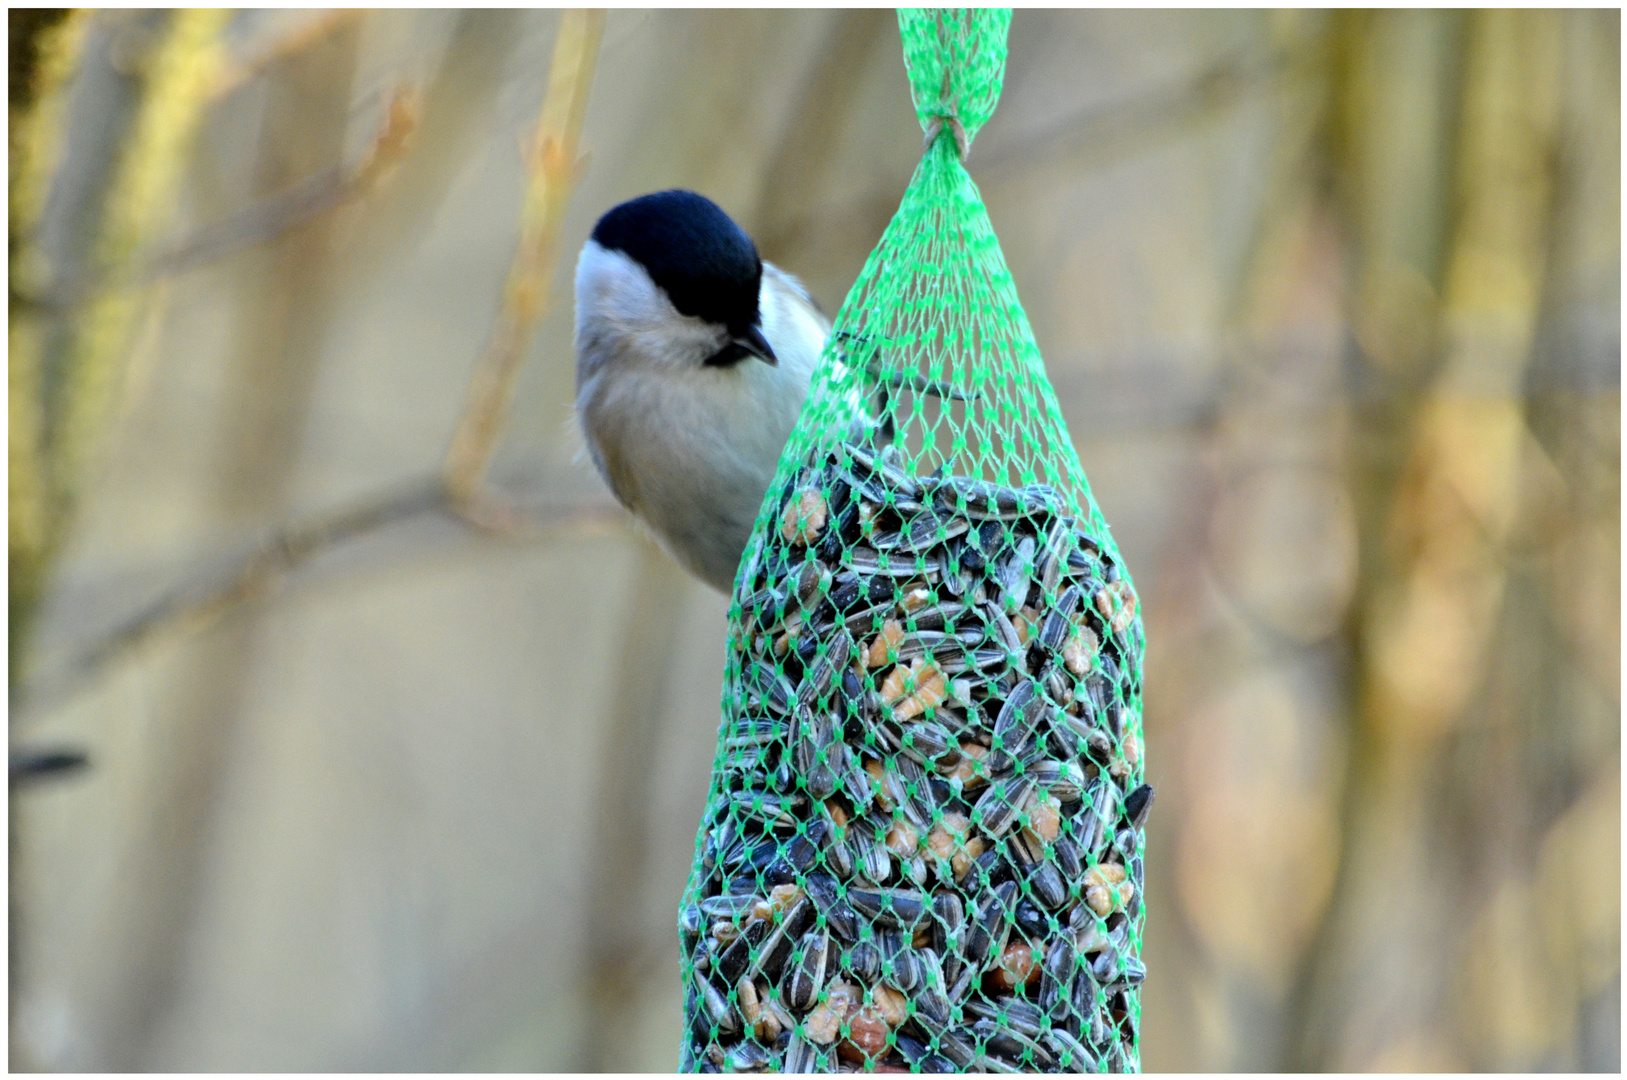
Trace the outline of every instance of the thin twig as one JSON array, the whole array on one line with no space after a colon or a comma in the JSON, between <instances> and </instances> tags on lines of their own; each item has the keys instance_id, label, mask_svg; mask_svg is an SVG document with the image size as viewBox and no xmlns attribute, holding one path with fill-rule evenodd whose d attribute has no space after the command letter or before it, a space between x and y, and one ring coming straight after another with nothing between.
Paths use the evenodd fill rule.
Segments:
<instances>
[{"instance_id":1,"label":"thin twig","mask_svg":"<svg viewBox=\"0 0 1627 1080\"><path fill-rule=\"evenodd\" d=\"M163 251L150 262L144 272L152 276L172 274L216 259L245 247L272 239L281 232L370 194L384 175L407 154L420 119L421 106L416 91L402 86L393 93L378 132L364 155L355 162L329 168L273 197L205 227Z\"/></svg>"},{"instance_id":2,"label":"thin twig","mask_svg":"<svg viewBox=\"0 0 1627 1080\"><path fill-rule=\"evenodd\" d=\"M205 569L188 571L159 597L116 624L37 685L24 686L16 699L35 714L66 698L120 658L161 636L181 629L201 629L233 607L262 594L287 575L331 549L423 514L455 510L441 478L434 474L322 510L277 528L248 550L220 566L218 558L204 561ZM454 513L455 520L518 542L541 544L611 532L626 520L623 511L611 505L556 506L544 521L525 514L509 521L485 523L471 521L462 513Z\"/></svg>"},{"instance_id":3,"label":"thin twig","mask_svg":"<svg viewBox=\"0 0 1627 1080\"><path fill-rule=\"evenodd\" d=\"M602 10L570 10L562 13L547 89L528 158L530 179L522 213L521 236L506 282L503 307L487 349L477 365L463 417L448 449L443 469L448 492L460 507L472 506L488 471L498 434L512 398L516 377L539 320L546 312L564 213L585 161L579 155L580 135L604 24Z\"/></svg>"},{"instance_id":4,"label":"thin twig","mask_svg":"<svg viewBox=\"0 0 1627 1080\"><path fill-rule=\"evenodd\" d=\"M368 13L362 9L336 9L315 14L275 37L266 45L226 67L216 80L211 92L215 98L224 97L263 73L272 66L302 52Z\"/></svg>"},{"instance_id":5,"label":"thin twig","mask_svg":"<svg viewBox=\"0 0 1627 1080\"><path fill-rule=\"evenodd\" d=\"M168 626L211 617L224 608L262 593L274 580L333 545L440 506L445 500L438 485L420 481L394 491L381 493L288 524L272 532L254 550L224 570L199 580L186 581L116 627L105 639L88 649L76 666L97 668L118 654L139 645L158 630Z\"/></svg>"},{"instance_id":6,"label":"thin twig","mask_svg":"<svg viewBox=\"0 0 1627 1080\"><path fill-rule=\"evenodd\" d=\"M353 163L343 163L321 171L271 197L205 226L178 240L165 244L151 257L120 266L103 267L57 283L33 301L45 307L66 308L82 303L108 288L141 285L203 265L275 237L370 194L385 174L407 154L420 117L420 104L415 91L402 86L393 93L379 131L363 155Z\"/></svg>"}]
</instances>

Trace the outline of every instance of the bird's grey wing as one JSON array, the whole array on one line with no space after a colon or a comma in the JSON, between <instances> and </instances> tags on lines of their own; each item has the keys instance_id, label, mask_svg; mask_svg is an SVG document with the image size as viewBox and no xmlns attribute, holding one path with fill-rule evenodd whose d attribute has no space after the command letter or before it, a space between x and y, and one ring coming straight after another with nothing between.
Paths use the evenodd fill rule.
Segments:
<instances>
[{"instance_id":1,"label":"bird's grey wing","mask_svg":"<svg viewBox=\"0 0 1627 1080\"><path fill-rule=\"evenodd\" d=\"M824 322L828 332L830 317L812 296L797 277L767 262L762 265L764 274L775 279L785 286L786 290L795 296Z\"/></svg>"},{"instance_id":2,"label":"bird's grey wing","mask_svg":"<svg viewBox=\"0 0 1627 1080\"><path fill-rule=\"evenodd\" d=\"M625 444L622 429L629 418L626 410L616 408L607 400L614 390L614 381L596 372L580 382L574 411L585 449L594 466L618 502L625 508L635 513L639 512L637 493L636 472L629 465L621 451ZM603 370L596 360L584 365L579 361L579 372L586 368L595 372Z\"/></svg>"}]
</instances>

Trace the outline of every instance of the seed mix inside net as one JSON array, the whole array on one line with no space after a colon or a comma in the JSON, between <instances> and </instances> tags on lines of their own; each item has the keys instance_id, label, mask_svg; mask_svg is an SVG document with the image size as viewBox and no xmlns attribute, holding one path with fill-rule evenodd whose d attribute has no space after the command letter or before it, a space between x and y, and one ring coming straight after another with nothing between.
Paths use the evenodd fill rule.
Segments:
<instances>
[{"instance_id":1,"label":"seed mix inside net","mask_svg":"<svg viewBox=\"0 0 1627 1080\"><path fill-rule=\"evenodd\" d=\"M843 306L801 418L788 443L735 584L718 758L680 921L685 967L686 1071L1137 1071L1144 825L1152 799L1141 756L1142 629L1133 586L1087 485L983 204L961 160L998 99L1010 11L907 10L899 14L911 84L929 146L894 218Z\"/></svg>"}]
</instances>

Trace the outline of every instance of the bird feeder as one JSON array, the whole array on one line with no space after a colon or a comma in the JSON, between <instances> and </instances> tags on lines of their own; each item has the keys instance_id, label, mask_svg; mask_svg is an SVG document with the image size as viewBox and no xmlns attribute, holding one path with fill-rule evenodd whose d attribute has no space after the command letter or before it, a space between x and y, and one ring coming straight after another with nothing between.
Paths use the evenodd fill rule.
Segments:
<instances>
[{"instance_id":1,"label":"bird feeder","mask_svg":"<svg viewBox=\"0 0 1627 1080\"><path fill-rule=\"evenodd\" d=\"M962 162L1000 96L1010 10L900 10L905 60L927 147L899 208L839 311L801 417L786 446L734 584L718 755L681 916L686 1020L681 1067L701 1071L1134 1071L1139 1068L1143 831L1152 791L1143 781L1141 716L1144 639L1134 587L1086 481L985 207Z\"/></svg>"}]
</instances>

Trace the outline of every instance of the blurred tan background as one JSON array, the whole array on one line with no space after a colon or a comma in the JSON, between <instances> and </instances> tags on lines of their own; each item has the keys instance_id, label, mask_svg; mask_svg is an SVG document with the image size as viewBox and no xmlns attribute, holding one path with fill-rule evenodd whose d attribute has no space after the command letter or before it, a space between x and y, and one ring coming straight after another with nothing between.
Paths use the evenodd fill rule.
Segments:
<instances>
[{"instance_id":1,"label":"blurred tan background","mask_svg":"<svg viewBox=\"0 0 1627 1080\"><path fill-rule=\"evenodd\" d=\"M676 913L714 753L726 605L640 538L575 451L569 293L575 254L598 215L623 198L674 185L711 195L833 312L895 206L922 147L890 11L611 12L602 24L553 12L49 13L11 11L10 580L12 751L85 750L89 768L12 783L12 1067L54 1070L672 1070L680 1027ZM970 156L1088 473L1145 601L1151 814L1143 1061L1148 1070L1620 1070L1620 33L1618 12L1017 12L1003 100ZM460 419L476 450L458 498L436 481ZM501 408L503 360L517 361L511 409ZM576 132L587 163L570 191Z\"/></svg>"}]
</instances>

